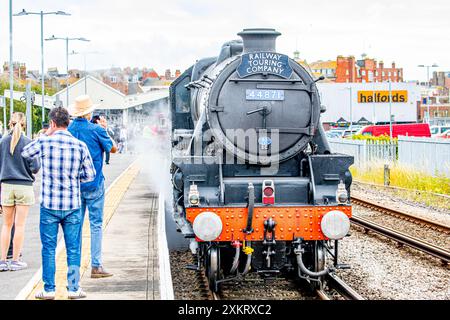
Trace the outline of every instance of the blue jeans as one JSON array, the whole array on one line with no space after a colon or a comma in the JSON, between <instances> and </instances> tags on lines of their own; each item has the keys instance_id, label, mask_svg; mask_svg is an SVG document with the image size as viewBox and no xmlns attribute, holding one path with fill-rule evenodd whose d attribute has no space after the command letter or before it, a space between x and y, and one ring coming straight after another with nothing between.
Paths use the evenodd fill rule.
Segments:
<instances>
[{"instance_id":1,"label":"blue jeans","mask_svg":"<svg viewBox=\"0 0 450 320\"><path fill-rule=\"evenodd\" d=\"M85 212L87 207L89 212L89 216L91 239L91 267L98 267L102 266L102 235L103 217L105 192L104 187L104 180L97 189L90 191L81 191L81 224L79 232L80 236L79 239L80 251L82 244L82 227L84 220Z\"/></svg>"},{"instance_id":2,"label":"blue jeans","mask_svg":"<svg viewBox=\"0 0 450 320\"><path fill-rule=\"evenodd\" d=\"M68 285L67 289L70 291L77 291L79 287L79 273L81 254L79 247L79 231L81 220L80 209L70 210L53 210L47 209L41 206L40 211L40 235L42 246L42 257L43 277L44 287L45 291L50 292L55 291L55 273L56 269L55 258L55 252L57 244L57 239L59 224L61 224L64 236L66 249L68 270L67 275Z\"/></svg>"}]
</instances>

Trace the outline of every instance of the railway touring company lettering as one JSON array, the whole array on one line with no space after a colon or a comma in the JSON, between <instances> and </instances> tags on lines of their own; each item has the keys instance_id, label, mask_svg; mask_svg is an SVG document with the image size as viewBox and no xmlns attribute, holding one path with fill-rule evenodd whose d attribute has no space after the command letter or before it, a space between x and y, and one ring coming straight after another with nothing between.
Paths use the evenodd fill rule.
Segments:
<instances>
[{"instance_id":1,"label":"railway touring company lettering","mask_svg":"<svg viewBox=\"0 0 450 320\"><path fill-rule=\"evenodd\" d=\"M390 99L389 91L358 91L358 103L388 103ZM392 90L391 93L393 103L406 103L408 100L408 90Z\"/></svg>"},{"instance_id":2,"label":"railway touring company lettering","mask_svg":"<svg viewBox=\"0 0 450 320\"><path fill-rule=\"evenodd\" d=\"M285 55L272 52L256 52L252 53L243 54L242 57L241 62L237 69L238 75L242 78L255 74L273 74L285 78L289 78L292 73L292 69L289 63L289 58Z\"/></svg>"}]
</instances>

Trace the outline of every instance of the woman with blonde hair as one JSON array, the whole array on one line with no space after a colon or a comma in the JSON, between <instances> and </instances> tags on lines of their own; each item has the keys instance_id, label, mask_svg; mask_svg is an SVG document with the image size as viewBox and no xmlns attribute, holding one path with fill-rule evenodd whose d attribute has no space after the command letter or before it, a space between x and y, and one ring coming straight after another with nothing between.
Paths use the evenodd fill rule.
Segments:
<instances>
[{"instance_id":1,"label":"woman with blonde hair","mask_svg":"<svg viewBox=\"0 0 450 320\"><path fill-rule=\"evenodd\" d=\"M33 183L35 180L34 176L38 171L40 167L39 159L25 160L21 155L23 148L32 141L23 134L26 123L24 114L20 112L16 112L12 114L9 124L9 132L5 133L0 142L0 171L1 193L1 204L3 208L3 222L0 240L0 271L15 271L27 268L27 264L19 259L23 244L25 223L29 210L30 206L34 204L34 198ZM13 256L10 262L6 261L9 246L11 238L11 230L14 223L15 229L13 244Z\"/></svg>"}]
</instances>

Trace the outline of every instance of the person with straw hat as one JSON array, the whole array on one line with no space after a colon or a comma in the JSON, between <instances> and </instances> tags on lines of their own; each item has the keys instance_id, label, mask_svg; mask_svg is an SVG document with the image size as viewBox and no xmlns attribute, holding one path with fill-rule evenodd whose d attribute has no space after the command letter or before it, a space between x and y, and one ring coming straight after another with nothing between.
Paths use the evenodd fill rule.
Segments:
<instances>
[{"instance_id":1,"label":"person with straw hat","mask_svg":"<svg viewBox=\"0 0 450 320\"><path fill-rule=\"evenodd\" d=\"M1 195L1 204L3 208L3 221L0 245L1 249L0 260L0 271L15 271L27 268L27 263L19 260L20 254L23 246L25 226L30 207L35 201L33 186L35 179L34 175L38 172L40 165L39 159L23 159L21 153L25 146L29 144L32 140L27 137L23 133L26 123L24 114L20 112L16 112L12 114L9 124L10 130L0 141L0 169ZM13 237L13 256L10 262L6 261L11 238L11 232L14 224L15 231Z\"/></svg>"},{"instance_id":2,"label":"person with straw hat","mask_svg":"<svg viewBox=\"0 0 450 320\"><path fill-rule=\"evenodd\" d=\"M96 173L94 181L81 184L81 214L83 223L86 210L88 208L91 237L91 278L100 278L109 277L113 275L106 271L102 264L102 233L105 190L104 185L103 166L104 156L105 152L115 153L117 149L113 141L106 131L107 125L106 119L102 119L99 126L90 122L93 112L99 105L92 102L91 98L87 95L81 95L75 99L74 104L70 105L68 109L71 116L75 118L70 125L68 129L72 135L86 144L93 160ZM80 249L82 244L82 223L80 228Z\"/></svg>"}]
</instances>

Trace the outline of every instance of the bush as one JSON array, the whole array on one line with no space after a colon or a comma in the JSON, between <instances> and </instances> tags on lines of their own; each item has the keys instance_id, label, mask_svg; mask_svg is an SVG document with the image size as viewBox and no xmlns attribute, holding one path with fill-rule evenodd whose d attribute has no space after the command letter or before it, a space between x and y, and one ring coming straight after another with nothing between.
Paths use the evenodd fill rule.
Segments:
<instances>
[{"instance_id":1,"label":"bush","mask_svg":"<svg viewBox=\"0 0 450 320\"><path fill-rule=\"evenodd\" d=\"M436 204L437 198L432 196L430 193L435 193L447 195L450 195L450 178L442 174L431 175L426 172L418 170L415 168L396 163L390 167L390 185L393 186L408 189L412 191L424 191L426 194L416 193L413 199L429 204ZM354 179L363 182L367 182L382 185L384 184L384 163L374 163L365 167L361 167L351 166L350 170Z\"/></svg>"},{"instance_id":2,"label":"bush","mask_svg":"<svg viewBox=\"0 0 450 320\"><path fill-rule=\"evenodd\" d=\"M357 135L353 135L352 138L354 140L364 140L373 142L377 141L390 142L390 138L389 135L372 136L368 135L363 135L359 134ZM393 143L397 143L398 139L396 138L394 138L392 139Z\"/></svg>"}]
</instances>

